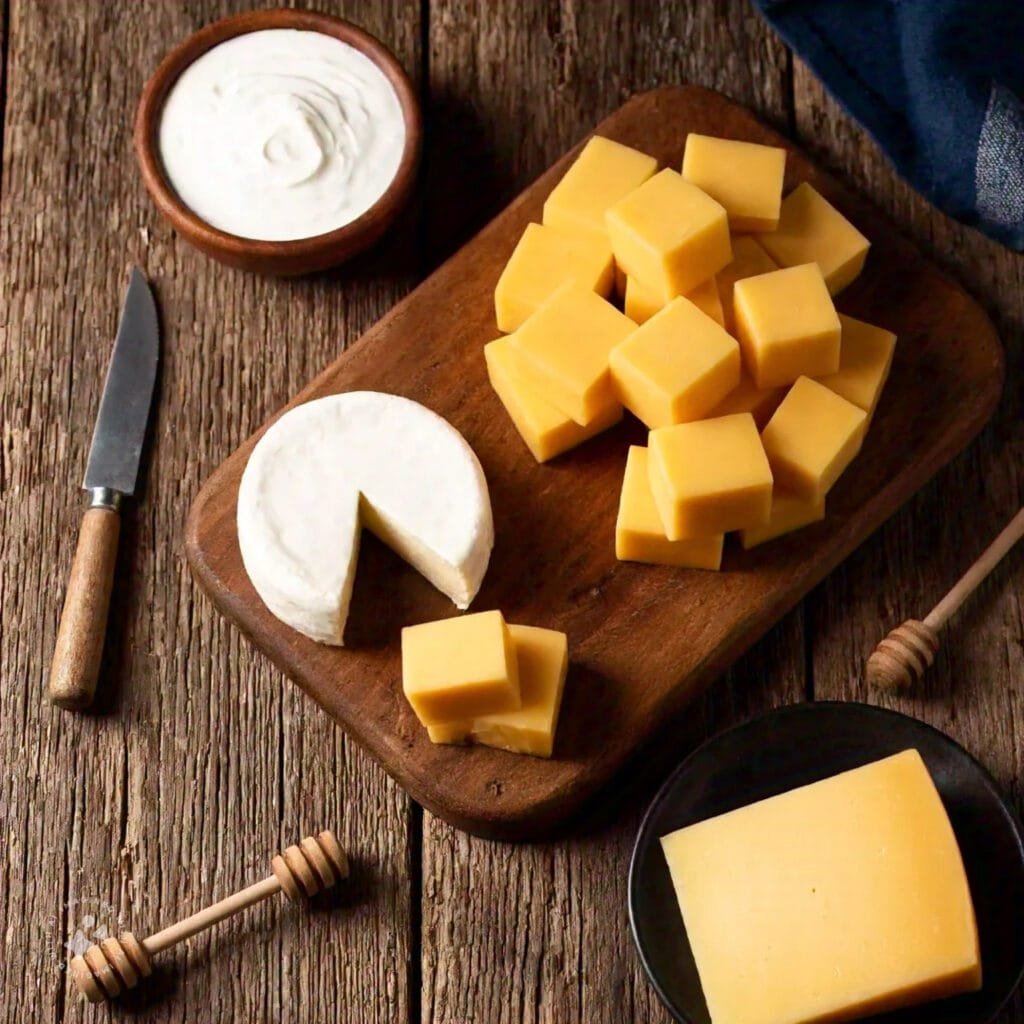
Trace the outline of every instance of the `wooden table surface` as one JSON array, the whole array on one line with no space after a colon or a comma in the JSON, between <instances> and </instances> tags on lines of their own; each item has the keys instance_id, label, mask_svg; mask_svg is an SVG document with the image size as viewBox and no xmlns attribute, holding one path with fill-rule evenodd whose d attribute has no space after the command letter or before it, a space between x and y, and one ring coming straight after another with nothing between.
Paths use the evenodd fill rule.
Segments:
<instances>
[{"instance_id":1,"label":"wooden table surface","mask_svg":"<svg viewBox=\"0 0 1024 1024\"><path fill-rule=\"evenodd\" d=\"M939 215L895 177L879 152L743 1L371 0L318 4L354 19L392 45L420 88L429 123L426 168L410 211L377 251L345 269L305 281L272 281L243 275L202 258L169 231L145 196L130 151L130 125L140 88L167 48L204 23L248 5L214 0L0 0L2 175L0 179L0 740L0 826L8 842L0 884L0 1022L135 1019L151 1021L439 1022L667 1022L643 975L629 939L624 893L629 849L651 783L621 789L613 809L572 840L513 847L470 838L425 813L217 615L190 578L181 549L183 517L201 482L255 427L597 121L634 91L687 80L714 87L753 107L875 202L986 305L1008 348L1008 387L994 421L978 440L713 687L673 743L681 756L708 734L770 706L811 698L877 700L862 683L863 658L889 627L930 607L1024 499L1024 259ZM41 696L83 500L78 490L129 263L151 275L163 314L164 360L144 491L128 512L98 713L78 717L47 706ZM955 622L923 696L885 702L933 723L962 741L1020 801L1024 754L1024 555L1013 555ZM82 1008L67 982L66 949L130 926L138 935L263 874L269 852L323 826L333 826L354 857L354 881L342 902L304 912L275 900L161 958L155 982L114 1009ZM1024 1022L1019 996L1000 1021Z\"/></svg>"}]
</instances>

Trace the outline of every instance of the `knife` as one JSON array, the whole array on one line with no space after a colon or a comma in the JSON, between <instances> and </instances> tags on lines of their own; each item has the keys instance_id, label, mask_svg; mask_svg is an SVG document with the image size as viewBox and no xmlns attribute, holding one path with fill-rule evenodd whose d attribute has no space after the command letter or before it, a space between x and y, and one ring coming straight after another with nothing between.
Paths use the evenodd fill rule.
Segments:
<instances>
[{"instance_id":1,"label":"knife","mask_svg":"<svg viewBox=\"0 0 1024 1024\"><path fill-rule=\"evenodd\" d=\"M148 283L138 268L133 266L95 427L83 487L89 494L89 505L83 516L59 626L47 691L48 700L66 709L88 708L95 693L102 653L120 531L120 511L123 498L134 494L154 388L159 354L159 332L156 308Z\"/></svg>"}]
</instances>

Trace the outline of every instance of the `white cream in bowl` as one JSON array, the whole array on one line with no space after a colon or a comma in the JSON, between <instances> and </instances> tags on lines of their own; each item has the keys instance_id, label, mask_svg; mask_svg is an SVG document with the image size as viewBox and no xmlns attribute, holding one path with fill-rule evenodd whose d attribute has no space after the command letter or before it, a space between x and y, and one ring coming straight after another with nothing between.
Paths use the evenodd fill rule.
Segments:
<instances>
[{"instance_id":1,"label":"white cream in bowl","mask_svg":"<svg viewBox=\"0 0 1024 1024\"><path fill-rule=\"evenodd\" d=\"M169 91L162 110L159 131L159 153L169 183L183 202L212 227L247 239L275 241L303 239L332 231L357 219L384 194L399 168L406 141L405 121L397 92L377 65L356 48L322 32L287 29L270 29L239 35L208 50L184 70Z\"/></svg>"}]
</instances>

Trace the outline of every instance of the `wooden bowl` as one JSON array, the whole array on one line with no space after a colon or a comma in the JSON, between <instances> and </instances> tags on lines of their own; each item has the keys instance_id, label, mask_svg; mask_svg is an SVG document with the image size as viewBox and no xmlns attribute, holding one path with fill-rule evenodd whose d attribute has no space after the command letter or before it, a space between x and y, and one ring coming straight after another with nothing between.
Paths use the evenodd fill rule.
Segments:
<instances>
[{"instance_id":1,"label":"wooden bowl","mask_svg":"<svg viewBox=\"0 0 1024 1024\"><path fill-rule=\"evenodd\" d=\"M168 54L144 87L135 121L134 146L145 185L160 211L178 232L201 251L223 263L249 271L286 276L313 272L341 263L374 243L393 221L408 198L415 180L423 136L421 109L410 80L398 60L382 42L356 26L337 17L306 11L280 9L251 12L218 20L195 33ZM244 238L212 227L181 200L167 179L159 153L158 136L163 104L175 80L197 58L226 39L251 32L281 28L318 31L350 44L374 62L395 89L405 119L405 148L393 180L382 196L358 218L330 232L296 240L267 241Z\"/></svg>"}]
</instances>

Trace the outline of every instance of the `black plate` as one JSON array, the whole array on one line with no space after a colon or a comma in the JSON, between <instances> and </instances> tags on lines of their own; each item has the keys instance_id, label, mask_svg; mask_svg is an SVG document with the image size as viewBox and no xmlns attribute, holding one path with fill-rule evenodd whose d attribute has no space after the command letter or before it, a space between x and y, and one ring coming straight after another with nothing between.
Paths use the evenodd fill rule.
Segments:
<instances>
[{"instance_id":1,"label":"black plate","mask_svg":"<svg viewBox=\"0 0 1024 1024\"><path fill-rule=\"evenodd\" d=\"M643 820L633 852L629 883L629 908L633 933L644 967L660 997L677 1020L689 1024L711 1024L659 838L676 829L909 748L917 748L929 768L949 814L964 859L979 927L985 986L978 992L874 1017L878 1024L988 1024L1011 996L1024 970L1024 928L1020 925L1024 898L1024 850L1020 820L987 771L953 740L924 723L892 711L857 703L817 702L784 707L713 737L683 762L662 787Z\"/></svg>"}]
</instances>

